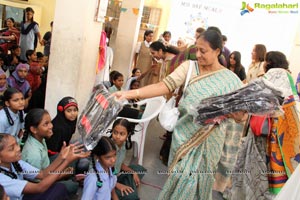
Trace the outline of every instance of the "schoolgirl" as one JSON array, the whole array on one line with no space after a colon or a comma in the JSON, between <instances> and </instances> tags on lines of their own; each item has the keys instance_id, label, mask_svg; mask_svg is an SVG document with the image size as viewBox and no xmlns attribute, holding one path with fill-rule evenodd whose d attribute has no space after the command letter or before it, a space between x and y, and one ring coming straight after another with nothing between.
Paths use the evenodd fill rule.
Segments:
<instances>
[{"instance_id":1,"label":"schoolgirl","mask_svg":"<svg viewBox=\"0 0 300 200\"><path fill-rule=\"evenodd\" d=\"M39 27L37 23L37 22L34 21L34 11L31 7L27 7L23 12L23 20L21 23L21 31L20 40L21 54L21 58L23 61L27 61L26 58L26 52L28 49L35 50L37 46L37 42L39 41L41 45L42 43L42 39L40 33Z\"/></svg>"},{"instance_id":2,"label":"schoolgirl","mask_svg":"<svg viewBox=\"0 0 300 200\"><path fill-rule=\"evenodd\" d=\"M31 92L30 84L29 83L26 79L29 69L29 65L25 63L19 63L16 68L14 72L7 78L7 83L9 87L19 89L17 90L21 91L25 99L25 108L27 107L30 99L32 95Z\"/></svg>"},{"instance_id":3,"label":"schoolgirl","mask_svg":"<svg viewBox=\"0 0 300 200\"><path fill-rule=\"evenodd\" d=\"M57 107L57 114L53 120L52 119L53 129L53 134L50 138L46 138L46 142L48 149L48 153L50 157L51 157L59 153L62 146L65 141L68 146L73 134L75 133L77 120L78 116L78 105L76 100L72 97L64 97L58 102Z\"/></svg>"},{"instance_id":4,"label":"schoolgirl","mask_svg":"<svg viewBox=\"0 0 300 200\"><path fill-rule=\"evenodd\" d=\"M0 183L4 188L11 200L22 199L51 199L56 200L68 198L65 186L62 184L55 182L62 177L64 173L69 173L64 169L73 161L80 158L89 156L89 152L82 153L82 148L78 146L72 145L63 148L62 152L59 157L59 162L53 163L43 170L40 170L21 160L21 154L20 147L16 141L15 138L8 134L0 134ZM27 181L35 179L40 179L41 182L35 183Z\"/></svg>"},{"instance_id":5,"label":"schoolgirl","mask_svg":"<svg viewBox=\"0 0 300 200\"><path fill-rule=\"evenodd\" d=\"M112 93L117 91L121 91L122 90L123 82L124 84L124 79L123 74L119 73L121 72L116 72L118 73L115 73L112 80L113 84L109 89L108 87L108 91Z\"/></svg>"},{"instance_id":6,"label":"schoolgirl","mask_svg":"<svg viewBox=\"0 0 300 200\"><path fill-rule=\"evenodd\" d=\"M46 110L40 108L36 108L29 111L25 118L25 132L20 144L22 151L22 159L38 169L46 169L50 164L45 138L51 137L53 133L52 128L53 126L51 122L51 118L49 114ZM71 174L66 174L66 176L62 182L66 187L69 194L76 194L78 187L78 183L73 181L70 179L73 173L69 173ZM52 162L60 162L58 157ZM66 146L66 142L62 147Z\"/></svg>"},{"instance_id":7,"label":"schoolgirl","mask_svg":"<svg viewBox=\"0 0 300 200\"><path fill-rule=\"evenodd\" d=\"M82 200L90 199L95 200L105 200L110 199L117 200L118 198L115 192L115 187L117 179L115 173L114 175L114 170L113 166L115 165L116 157L116 147L114 143L110 138L103 136L99 141L95 148L92 151L91 157L92 163L92 169L90 169L84 181L84 185L82 197Z\"/></svg>"},{"instance_id":8,"label":"schoolgirl","mask_svg":"<svg viewBox=\"0 0 300 200\"><path fill-rule=\"evenodd\" d=\"M20 91L15 88L9 88L4 92L3 97L4 107L0 111L0 133L9 134L13 135L19 142L19 138L21 138L23 133L22 130L24 127L24 114L23 110L24 108L24 104L25 104L23 95Z\"/></svg>"},{"instance_id":9,"label":"schoolgirl","mask_svg":"<svg viewBox=\"0 0 300 200\"><path fill-rule=\"evenodd\" d=\"M146 172L145 168L139 165L132 165L128 166L124 164L126 153L126 149L130 149L132 147L131 138L133 131L134 126L127 119L119 118L114 122L112 130L112 138L115 143L117 147L117 160L115 166L116 172L119 173L116 186L116 192L120 200L121 199L139 199L137 192L137 187L139 187L141 183L140 180Z\"/></svg>"}]
</instances>

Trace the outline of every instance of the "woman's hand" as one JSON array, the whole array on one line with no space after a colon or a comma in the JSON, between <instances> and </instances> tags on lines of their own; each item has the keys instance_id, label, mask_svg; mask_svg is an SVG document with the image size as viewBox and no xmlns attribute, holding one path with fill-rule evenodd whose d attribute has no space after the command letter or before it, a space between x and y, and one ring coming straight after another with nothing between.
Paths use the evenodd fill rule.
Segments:
<instances>
[{"instance_id":1,"label":"woman's hand","mask_svg":"<svg viewBox=\"0 0 300 200\"><path fill-rule=\"evenodd\" d=\"M117 183L117 189L121 191L121 195L124 196L124 194L128 195L129 194L135 191L130 187L120 183Z\"/></svg>"},{"instance_id":2,"label":"woman's hand","mask_svg":"<svg viewBox=\"0 0 300 200\"><path fill-rule=\"evenodd\" d=\"M133 176L134 181L136 185L136 187L139 187L140 184L140 180L138 174L134 173Z\"/></svg>"},{"instance_id":3,"label":"woman's hand","mask_svg":"<svg viewBox=\"0 0 300 200\"><path fill-rule=\"evenodd\" d=\"M115 97L119 100L127 99L126 98L126 93L125 95L124 91L116 91L118 92L114 92L111 96Z\"/></svg>"}]
</instances>

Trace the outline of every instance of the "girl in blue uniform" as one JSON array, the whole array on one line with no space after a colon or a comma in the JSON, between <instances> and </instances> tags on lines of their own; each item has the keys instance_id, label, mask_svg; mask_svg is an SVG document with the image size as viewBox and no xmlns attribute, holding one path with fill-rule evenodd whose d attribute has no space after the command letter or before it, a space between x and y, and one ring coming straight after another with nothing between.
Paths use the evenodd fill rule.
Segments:
<instances>
[{"instance_id":1,"label":"girl in blue uniform","mask_svg":"<svg viewBox=\"0 0 300 200\"><path fill-rule=\"evenodd\" d=\"M103 136L99 141L96 147L92 151L91 159L92 161L92 168L88 172L86 177L84 181L84 185L82 197L82 200L90 199L95 200L105 200L109 199L118 200L118 198L114 189L117 181L117 177L114 173L114 167L116 160L116 147L114 143L110 138Z\"/></svg>"},{"instance_id":2,"label":"girl in blue uniform","mask_svg":"<svg viewBox=\"0 0 300 200\"><path fill-rule=\"evenodd\" d=\"M34 200L35 199L48 199L59 200L68 198L66 189L64 185L59 183L54 183L63 176L63 174L69 172L65 170L71 162L79 158L86 157L90 154L88 153L82 153L82 147L73 145L63 148L59 157L60 162L53 163L43 170L40 170L21 160L21 150L15 138L9 134L0 134L0 184L4 186L5 191L11 200L28 199ZM36 183L31 182L27 180L34 180L39 178L40 182Z\"/></svg>"}]
</instances>

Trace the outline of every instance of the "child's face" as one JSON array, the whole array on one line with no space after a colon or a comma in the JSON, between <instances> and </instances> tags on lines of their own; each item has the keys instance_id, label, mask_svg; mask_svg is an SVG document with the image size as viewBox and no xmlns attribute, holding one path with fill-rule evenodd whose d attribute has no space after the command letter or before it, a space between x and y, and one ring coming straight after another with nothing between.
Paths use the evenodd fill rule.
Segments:
<instances>
[{"instance_id":1,"label":"child's face","mask_svg":"<svg viewBox=\"0 0 300 200\"><path fill-rule=\"evenodd\" d=\"M13 51L16 56L20 56L21 54L21 48L17 48Z\"/></svg>"},{"instance_id":2,"label":"child's face","mask_svg":"<svg viewBox=\"0 0 300 200\"><path fill-rule=\"evenodd\" d=\"M33 12L29 12L31 11L27 12L26 11L26 16L27 20L31 20L33 17Z\"/></svg>"},{"instance_id":3,"label":"child's face","mask_svg":"<svg viewBox=\"0 0 300 200\"><path fill-rule=\"evenodd\" d=\"M10 164L13 162L15 162L21 160L21 152L20 147L16 141L14 137L9 135L9 136L6 137L2 139L1 143L3 144L3 149L4 150L0 151L0 161L1 159L0 165L6 167L10 168Z\"/></svg>"},{"instance_id":4,"label":"child's face","mask_svg":"<svg viewBox=\"0 0 300 200\"><path fill-rule=\"evenodd\" d=\"M116 152L117 151L113 150L108 153L104 155L100 156L99 155L99 160L103 168L110 168L114 166L116 161Z\"/></svg>"},{"instance_id":5,"label":"child's face","mask_svg":"<svg viewBox=\"0 0 300 200\"><path fill-rule=\"evenodd\" d=\"M17 72L19 77L22 79L25 79L28 73L28 70L25 68L20 68Z\"/></svg>"},{"instance_id":6,"label":"child's face","mask_svg":"<svg viewBox=\"0 0 300 200\"><path fill-rule=\"evenodd\" d=\"M167 42L169 42L171 38L171 35L169 34L165 34L165 36L163 36L164 40Z\"/></svg>"},{"instance_id":7,"label":"child's face","mask_svg":"<svg viewBox=\"0 0 300 200\"><path fill-rule=\"evenodd\" d=\"M37 56L35 51L33 54L28 57L29 62L30 61L32 61L36 62L37 60Z\"/></svg>"},{"instance_id":8,"label":"child's face","mask_svg":"<svg viewBox=\"0 0 300 200\"><path fill-rule=\"evenodd\" d=\"M5 86L6 82L6 76L7 75L4 74L0 75L0 87L1 87Z\"/></svg>"},{"instance_id":9,"label":"child's face","mask_svg":"<svg viewBox=\"0 0 300 200\"><path fill-rule=\"evenodd\" d=\"M124 82L123 76L118 77L115 81L114 79L113 83L118 89L121 89L123 85L123 81Z\"/></svg>"},{"instance_id":10,"label":"child's face","mask_svg":"<svg viewBox=\"0 0 300 200\"><path fill-rule=\"evenodd\" d=\"M112 137L117 146L120 147L125 143L123 142L126 142L128 135L127 129L123 126L121 125L117 125L113 128L112 133Z\"/></svg>"},{"instance_id":11,"label":"child's face","mask_svg":"<svg viewBox=\"0 0 300 200\"><path fill-rule=\"evenodd\" d=\"M71 106L67 108L64 112L65 116L67 120L72 121L76 120L78 116L78 111L77 107L73 106Z\"/></svg>"},{"instance_id":12,"label":"child's face","mask_svg":"<svg viewBox=\"0 0 300 200\"><path fill-rule=\"evenodd\" d=\"M130 89L138 89L140 86L140 82L138 81L136 81L132 84Z\"/></svg>"},{"instance_id":13,"label":"child's face","mask_svg":"<svg viewBox=\"0 0 300 200\"><path fill-rule=\"evenodd\" d=\"M134 74L134 77L138 77L141 76L141 71L140 70L136 70Z\"/></svg>"},{"instance_id":14,"label":"child's face","mask_svg":"<svg viewBox=\"0 0 300 200\"><path fill-rule=\"evenodd\" d=\"M53 129L53 124L52 124L50 115L47 113L45 114L44 114L41 121L37 127L29 127L31 128L31 132L33 133L35 138L43 140L41 139L45 138L50 138L53 134L52 127Z\"/></svg>"},{"instance_id":15,"label":"child's face","mask_svg":"<svg viewBox=\"0 0 300 200\"><path fill-rule=\"evenodd\" d=\"M25 103L24 97L22 93L20 92L16 93L14 93L11 98L7 101L5 101L5 105L11 109L12 111L16 113L16 112L24 109Z\"/></svg>"}]
</instances>

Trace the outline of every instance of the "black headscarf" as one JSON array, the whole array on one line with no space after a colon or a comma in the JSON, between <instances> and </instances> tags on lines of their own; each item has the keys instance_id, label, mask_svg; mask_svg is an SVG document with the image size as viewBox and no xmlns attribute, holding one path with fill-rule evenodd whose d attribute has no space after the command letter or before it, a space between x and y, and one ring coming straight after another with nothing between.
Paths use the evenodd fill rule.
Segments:
<instances>
[{"instance_id":1,"label":"black headscarf","mask_svg":"<svg viewBox=\"0 0 300 200\"><path fill-rule=\"evenodd\" d=\"M50 139L46 140L49 155L53 155L59 152L60 152L62 146L64 141L65 141L67 145L68 145L76 129L77 118L73 121L66 119L64 112L67 108L71 106L75 106L78 110L78 105L75 99L71 97L63 97L65 98L61 99L57 106L57 113L56 117L52 120L53 126L53 134Z\"/></svg>"}]
</instances>

